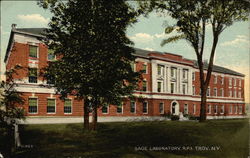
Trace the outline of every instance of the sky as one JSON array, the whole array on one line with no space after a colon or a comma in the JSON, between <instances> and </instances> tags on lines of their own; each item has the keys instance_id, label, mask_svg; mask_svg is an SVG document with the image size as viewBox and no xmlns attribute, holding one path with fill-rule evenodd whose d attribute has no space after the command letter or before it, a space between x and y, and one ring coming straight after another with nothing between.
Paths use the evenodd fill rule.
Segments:
<instances>
[{"instance_id":1,"label":"sky","mask_svg":"<svg viewBox=\"0 0 250 158\"><path fill-rule=\"evenodd\" d=\"M237 22L223 31L220 36L216 51L214 64L225 67L239 72L245 74L245 94L246 102L250 103L249 77L250 57L250 25L249 21L244 22ZM165 14L153 12L147 18L142 16L138 20L138 22L127 28L127 36L134 42L134 46L138 48L163 52L167 52L181 55L185 58L192 59L196 59L196 57L193 49L186 41L182 40L175 43L168 44L162 47L160 45L162 40L169 37L175 33L166 36L164 33L164 28L168 25L174 24L175 21ZM4 66L3 59L5 54L11 29L11 24L16 23L18 28L46 27L52 15L49 11L39 7L35 1L0 1L1 5L1 23L0 27L1 33L1 74L3 74L5 64ZM205 49L205 59L208 59L211 48L212 39L211 26L208 25Z\"/></svg>"}]
</instances>

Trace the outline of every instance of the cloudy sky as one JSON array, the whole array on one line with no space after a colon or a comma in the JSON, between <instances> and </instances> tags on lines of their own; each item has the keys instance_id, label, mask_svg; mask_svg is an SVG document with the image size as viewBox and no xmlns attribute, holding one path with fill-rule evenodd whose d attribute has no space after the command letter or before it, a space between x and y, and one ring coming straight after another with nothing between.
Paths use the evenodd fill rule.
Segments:
<instances>
[{"instance_id":1,"label":"cloudy sky","mask_svg":"<svg viewBox=\"0 0 250 158\"><path fill-rule=\"evenodd\" d=\"M246 95L246 102L249 102L249 70L250 38L250 27L249 22L238 22L228 28L221 34L216 52L215 64L240 72L246 75L245 87ZM155 13L151 13L148 18L140 17L138 22L127 29L127 36L135 43L135 47L143 49L174 53L190 59L196 59L195 53L188 43L184 40L161 47L160 44L163 39L170 36L164 34L164 29L166 25L170 25L174 23L172 19L166 15ZM36 1L1 1L1 62L5 54L11 28L11 24L16 23L18 28L41 27L46 27L51 17L50 12L39 7L36 3ZM212 39L210 27L208 26L205 51L205 59L208 59ZM2 72L4 66L2 61Z\"/></svg>"}]
</instances>

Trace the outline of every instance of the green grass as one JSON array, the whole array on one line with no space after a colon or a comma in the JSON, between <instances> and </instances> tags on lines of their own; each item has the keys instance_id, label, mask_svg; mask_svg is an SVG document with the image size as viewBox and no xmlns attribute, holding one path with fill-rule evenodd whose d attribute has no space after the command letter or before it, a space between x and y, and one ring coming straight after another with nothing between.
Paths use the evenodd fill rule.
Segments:
<instances>
[{"instance_id":1,"label":"green grass","mask_svg":"<svg viewBox=\"0 0 250 158\"><path fill-rule=\"evenodd\" d=\"M39 125L26 125L21 127L21 140L23 145L32 145L31 148L22 148L16 153L16 157L25 158L246 158L248 155L248 136L249 134L248 119L243 119L239 120L218 120L208 121L204 123L192 122L164 121L166 122L138 122L116 123L102 123L98 124L98 131L92 132L83 131L82 124L61 124ZM152 147L169 147L189 147L189 150L172 150L151 151ZM194 146L205 146L207 147L216 146L221 149L214 151L197 151ZM135 150L135 147L146 147L148 150Z\"/></svg>"}]
</instances>

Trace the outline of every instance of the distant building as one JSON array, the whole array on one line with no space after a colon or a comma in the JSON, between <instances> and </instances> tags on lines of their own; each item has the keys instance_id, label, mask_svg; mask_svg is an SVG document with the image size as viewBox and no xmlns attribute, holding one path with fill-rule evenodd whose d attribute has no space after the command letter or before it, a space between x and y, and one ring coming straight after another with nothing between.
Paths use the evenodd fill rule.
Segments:
<instances>
[{"instance_id":1,"label":"distant building","mask_svg":"<svg viewBox=\"0 0 250 158\"><path fill-rule=\"evenodd\" d=\"M195 61L186 59L179 55L169 53L165 53L136 49L136 60L133 66L134 71L144 70L143 81L139 83L139 89L133 93L139 98L135 100L130 100L125 98L122 106L118 106L110 105L98 110L99 121L123 121L144 118L160 118L170 113L175 115L184 114L199 116L200 110L200 105L199 70ZM19 74L14 76L15 80L18 84L17 91L22 92L26 101L24 105L28 118L26 122L30 123L81 122L83 114L83 101L77 100L74 96L70 96L64 101L60 100L54 88L49 88L40 85L46 85L50 82L38 75L39 70L47 66L48 62L56 60L56 57L48 51L47 46L41 42L43 28L17 28L13 25L11 32L7 50L4 60L6 64L6 71L18 64L28 69L19 70ZM207 93L207 113L208 119L219 118L241 118L245 112L244 93L244 75L229 69L214 65L213 72ZM206 70L207 64L204 65Z\"/></svg>"}]
</instances>

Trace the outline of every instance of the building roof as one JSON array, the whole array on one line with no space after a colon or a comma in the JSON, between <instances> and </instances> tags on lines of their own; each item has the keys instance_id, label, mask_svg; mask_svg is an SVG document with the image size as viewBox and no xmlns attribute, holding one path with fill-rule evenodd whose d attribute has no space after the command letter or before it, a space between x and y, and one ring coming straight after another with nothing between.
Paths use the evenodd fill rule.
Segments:
<instances>
[{"instance_id":1,"label":"building roof","mask_svg":"<svg viewBox=\"0 0 250 158\"><path fill-rule=\"evenodd\" d=\"M17 28L16 27L15 32L24 33L32 34L40 36L40 35L44 35L42 34L44 33L46 28Z\"/></svg>"},{"instance_id":2,"label":"building roof","mask_svg":"<svg viewBox=\"0 0 250 158\"><path fill-rule=\"evenodd\" d=\"M9 41L7 51L6 50L5 62L7 59L8 53L10 48L13 37L13 33L18 33L30 35L32 36L43 37L43 33L44 33L46 28L15 28L16 25L13 25L12 28ZM162 54L160 55L167 54L174 55L182 57L182 56L171 53L166 52L150 51L137 48L135 48L135 56L140 56L148 58L150 53ZM215 72L229 74L233 75L240 76L244 77L246 75L237 72L220 66L214 65L213 66L213 72ZM197 61L193 61L195 69L196 68L198 68ZM207 70L208 66L208 65L206 62L204 65L204 69ZM188 58L187 60L189 60Z\"/></svg>"},{"instance_id":3,"label":"building roof","mask_svg":"<svg viewBox=\"0 0 250 158\"><path fill-rule=\"evenodd\" d=\"M239 76L244 77L245 75L235 71L231 70L227 68L222 67L217 65L213 65L213 72L215 72L227 74ZM206 62L204 62L204 69L207 70L208 68L208 63ZM198 65L197 61L194 61L194 65L198 70Z\"/></svg>"}]
</instances>

